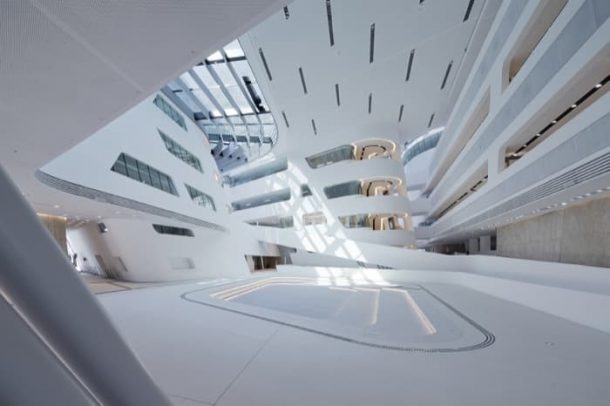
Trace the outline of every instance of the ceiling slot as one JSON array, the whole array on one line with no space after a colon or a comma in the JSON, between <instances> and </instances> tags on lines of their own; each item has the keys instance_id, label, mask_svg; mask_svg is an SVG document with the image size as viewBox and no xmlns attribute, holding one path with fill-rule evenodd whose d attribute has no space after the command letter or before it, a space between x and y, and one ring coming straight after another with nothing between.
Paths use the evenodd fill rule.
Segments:
<instances>
[{"instance_id":1,"label":"ceiling slot","mask_svg":"<svg viewBox=\"0 0 610 406\"><path fill-rule=\"evenodd\" d=\"M284 111L282 110L281 114L282 114L284 120L287 128L289 128L289 123L287 119L287 117Z\"/></svg>"},{"instance_id":2,"label":"ceiling slot","mask_svg":"<svg viewBox=\"0 0 610 406\"><path fill-rule=\"evenodd\" d=\"M428 128L430 128L433 122L435 114L433 113L430 117L428 125Z\"/></svg>"},{"instance_id":3,"label":"ceiling slot","mask_svg":"<svg viewBox=\"0 0 610 406\"><path fill-rule=\"evenodd\" d=\"M368 97L368 114L371 114L372 110L372 93L370 93Z\"/></svg>"},{"instance_id":4,"label":"ceiling slot","mask_svg":"<svg viewBox=\"0 0 610 406\"><path fill-rule=\"evenodd\" d=\"M311 120L312 128L315 136L316 134L317 136L317 131L316 124L314 120L314 119Z\"/></svg>"},{"instance_id":5,"label":"ceiling slot","mask_svg":"<svg viewBox=\"0 0 610 406\"><path fill-rule=\"evenodd\" d=\"M404 105L401 105L399 111L398 121L399 123L401 122L404 110Z\"/></svg>"},{"instance_id":6,"label":"ceiling slot","mask_svg":"<svg viewBox=\"0 0 610 406\"><path fill-rule=\"evenodd\" d=\"M412 49L410 53L408 62L407 69L406 77L405 81L408 81L410 77L411 73L412 66L414 57L415 49Z\"/></svg>"},{"instance_id":7,"label":"ceiling slot","mask_svg":"<svg viewBox=\"0 0 610 406\"><path fill-rule=\"evenodd\" d=\"M370 27L370 39L369 58L369 63L372 63L374 59L374 52L375 32L375 25L373 22Z\"/></svg>"},{"instance_id":8,"label":"ceiling slot","mask_svg":"<svg viewBox=\"0 0 610 406\"><path fill-rule=\"evenodd\" d=\"M340 100L340 95L338 82L336 85L335 83L335 88L336 100L337 106L339 106L341 105Z\"/></svg>"},{"instance_id":9,"label":"ceiling slot","mask_svg":"<svg viewBox=\"0 0 610 406\"><path fill-rule=\"evenodd\" d=\"M463 21L464 22L468 20L474 3L474 0L469 0L468 6L467 7L466 12L464 16Z\"/></svg>"},{"instance_id":10,"label":"ceiling slot","mask_svg":"<svg viewBox=\"0 0 610 406\"><path fill-rule=\"evenodd\" d=\"M266 59L262 50L262 48L259 48L259 54L263 64L266 72L270 82L271 80L272 82L272 76L269 69Z\"/></svg>"},{"instance_id":11,"label":"ceiling slot","mask_svg":"<svg viewBox=\"0 0 610 406\"><path fill-rule=\"evenodd\" d=\"M441 90L445 88L450 72L452 67L453 61L451 61L447 67L443 80L441 86Z\"/></svg>"},{"instance_id":12,"label":"ceiling slot","mask_svg":"<svg viewBox=\"0 0 610 406\"><path fill-rule=\"evenodd\" d=\"M288 20L290 16L290 15L289 11L288 6L284 6L283 9L284 15L286 20Z\"/></svg>"},{"instance_id":13,"label":"ceiling slot","mask_svg":"<svg viewBox=\"0 0 610 406\"><path fill-rule=\"evenodd\" d=\"M303 88L304 94L305 94L309 93L307 91L306 83L305 81L303 72L302 67L299 67L299 73L301 81Z\"/></svg>"},{"instance_id":14,"label":"ceiling slot","mask_svg":"<svg viewBox=\"0 0 610 406\"><path fill-rule=\"evenodd\" d=\"M331 2L330 0L326 0L326 8L328 25L330 44L331 47L334 46L335 40L334 42L334 37L333 24L332 17Z\"/></svg>"}]
</instances>

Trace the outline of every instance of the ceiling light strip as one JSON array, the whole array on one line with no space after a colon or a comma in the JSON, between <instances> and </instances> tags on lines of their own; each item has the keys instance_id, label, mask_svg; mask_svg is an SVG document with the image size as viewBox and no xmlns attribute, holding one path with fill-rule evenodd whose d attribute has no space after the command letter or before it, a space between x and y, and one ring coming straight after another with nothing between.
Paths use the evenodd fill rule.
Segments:
<instances>
[{"instance_id":1,"label":"ceiling light strip","mask_svg":"<svg viewBox=\"0 0 610 406\"><path fill-rule=\"evenodd\" d=\"M445 88L449 75L450 74L453 63L453 61L451 61L448 65L446 69L445 73L441 86L441 90Z\"/></svg>"},{"instance_id":2,"label":"ceiling light strip","mask_svg":"<svg viewBox=\"0 0 610 406\"><path fill-rule=\"evenodd\" d=\"M265 70L267 74L269 81L272 81L272 76L266 59L262 50L262 48L259 48L259 54Z\"/></svg>"},{"instance_id":3,"label":"ceiling light strip","mask_svg":"<svg viewBox=\"0 0 610 406\"><path fill-rule=\"evenodd\" d=\"M375 23L372 23L370 27L370 37L369 56L369 63L372 63L374 59L374 53L375 33Z\"/></svg>"},{"instance_id":4,"label":"ceiling light strip","mask_svg":"<svg viewBox=\"0 0 610 406\"><path fill-rule=\"evenodd\" d=\"M335 91L337 107L341 105L340 98L339 84L337 82L335 85Z\"/></svg>"},{"instance_id":5,"label":"ceiling light strip","mask_svg":"<svg viewBox=\"0 0 610 406\"><path fill-rule=\"evenodd\" d=\"M412 49L410 53L408 62L407 67L407 71L405 81L408 81L410 77L411 73L412 66L414 57L415 49Z\"/></svg>"},{"instance_id":6,"label":"ceiling light strip","mask_svg":"<svg viewBox=\"0 0 610 406\"><path fill-rule=\"evenodd\" d=\"M331 2L330 0L326 0L326 9L328 26L329 34L330 45L331 47L335 45L334 37L333 22L332 17Z\"/></svg>"},{"instance_id":7,"label":"ceiling light strip","mask_svg":"<svg viewBox=\"0 0 610 406\"><path fill-rule=\"evenodd\" d=\"M306 84L302 67L299 67L298 69L302 85L304 93L305 94L307 94L308 93Z\"/></svg>"},{"instance_id":8,"label":"ceiling light strip","mask_svg":"<svg viewBox=\"0 0 610 406\"><path fill-rule=\"evenodd\" d=\"M470 0L466 10L465 17L464 15L463 22L464 22L468 20L473 7L474 1L475 0Z\"/></svg>"}]
</instances>

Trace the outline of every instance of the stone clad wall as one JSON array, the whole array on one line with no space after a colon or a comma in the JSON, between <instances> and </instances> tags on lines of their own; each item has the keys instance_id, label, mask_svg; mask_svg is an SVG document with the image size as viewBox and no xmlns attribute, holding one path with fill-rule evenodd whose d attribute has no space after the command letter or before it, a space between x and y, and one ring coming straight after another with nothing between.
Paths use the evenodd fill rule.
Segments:
<instances>
[{"instance_id":1,"label":"stone clad wall","mask_svg":"<svg viewBox=\"0 0 610 406\"><path fill-rule=\"evenodd\" d=\"M610 198L603 198L579 205L556 211L530 219L498 228L497 233L497 254L502 256L538 260L580 264L595 266L610 267Z\"/></svg>"}]
</instances>

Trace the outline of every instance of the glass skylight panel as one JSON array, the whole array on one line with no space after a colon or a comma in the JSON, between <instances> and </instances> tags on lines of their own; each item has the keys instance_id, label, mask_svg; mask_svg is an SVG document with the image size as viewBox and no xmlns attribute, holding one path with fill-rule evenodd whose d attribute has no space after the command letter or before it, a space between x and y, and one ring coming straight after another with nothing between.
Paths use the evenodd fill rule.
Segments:
<instances>
[{"instance_id":1,"label":"glass skylight panel","mask_svg":"<svg viewBox=\"0 0 610 406\"><path fill-rule=\"evenodd\" d=\"M239 114L239 112L235 109L232 107L227 107L229 108L225 108L225 114L230 117L234 116L238 116Z\"/></svg>"},{"instance_id":2,"label":"glass skylight panel","mask_svg":"<svg viewBox=\"0 0 610 406\"><path fill-rule=\"evenodd\" d=\"M189 94L182 91L180 91L176 93L177 97L188 106L188 108L195 112L199 111L200 109L197 105L193 100Z\"/></svg>"},{"instance_id":3,"label":"glass skylight panel","mask_svg":"<svg viewBox=\"0 0 610 406\"><path fill-rule=\"evenodd\" d=\"M193 70L208 89L216 88L220 87L219 86L210 74L207 67L205 66L197 66L193 68Z\"/></svg>"},{"instance_id":4,"label":"glass skylight panel","mask_svg":"<svg viewBox=\"0 0 610 406\"><path fill-rule=\"evenodd\" d=\"M229 58L234 58L243 57L245 56L243 51L238 41L239 40L235 40L233 41L223 48L225 52Z\"/></svg>"},{"instance_id":5,"label":"glass skylight panel","mask_svg":"<svg viewBox=\"0 0 610 406\"><path fill-rule=\"evenodd\" d=\"M197 120L197 124L207 135L209 141L214 144L220 142L231 144L236 140L243 145L248 139L252 143L248 149L248 157L255 156L271 148L277 138L277 131L273 117L269 112L269 108L238 40L235 40L223 47L222 51L214 52L202 63L181 75L179 79L167 85L166 90L171 90L174 102L180 101L178 107ZM257 142L264 144L264 148L256 148Z\"/></svg>"},{"instance_id":6,"label":"glass skylight panel","mask_svg":"<svg viewBox=\"0 0 610 406\"><path fill-rule=\"evenodd\" d=\"M206 58L208 61L213 62L220 61L224 59L220 51L217 51L215 52Z\"/></svg>"}]
</instances>

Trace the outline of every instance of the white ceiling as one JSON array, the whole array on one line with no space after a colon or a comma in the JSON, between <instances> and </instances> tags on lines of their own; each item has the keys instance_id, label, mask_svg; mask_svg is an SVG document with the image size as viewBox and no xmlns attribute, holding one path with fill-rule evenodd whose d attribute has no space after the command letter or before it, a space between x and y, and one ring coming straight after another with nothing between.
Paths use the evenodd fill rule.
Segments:
<instances>
[{"instance_id":1,"label":"white ceiling","mask_svg":"<svg viewBox=\"0 0 610 406\"><path fill-rule=\"evenodd\" d=\"M2 139L0 162L36 209L54 214L118 216L115 207L64 194L42 185L32 177L36 169L84 139L211 53L240 35L274 11L281 9L284 3L277 0L136 0L128 1L94 0L22 0L0 2L0 133Z\"/></svg>"},{"instance_id":2,"label":"white ceiling","mask_svg":"<svg viewBox=\"0 0 610 406\"><path fill-rule=\"evenodd\" d=\"M290 4L288 20L281 10L240 38L280 128L278 153L307 154L343 143L365 138L386 137L402 143L427 132L431 114L436 114L431 128L443 126L450 111L448 104L462 87L465 75L458 75L465 55L470 63L478 54L481 41L486 35L486 30L474 31L486 0L475 0L468 20L463 22L469 0L425 1L420 5L418 0L331 0L335 45L330 46L325 0L311 1L300 0ZM268 81L257 52L260 47L263 51L272 75L272 82ZM370 25L375 23L374 62L369 64ZM439 89L450 60L454 63L444 90ZM415 53L409 81L405 81L409 56L413 48ZM298 68L303 69L308 92L304 94ZM340 89L341 107L336 106L335 83ZM281 113L283 109L291 126L286 129ZM368 96L372 93L372 113L368 115ZM399 109L404 104L402 120L398 123ZM311 119L316 121L317 135L312 130ZM491 2L493 8L497 8L499 2Z\"/></svg>"}]
</instances>

